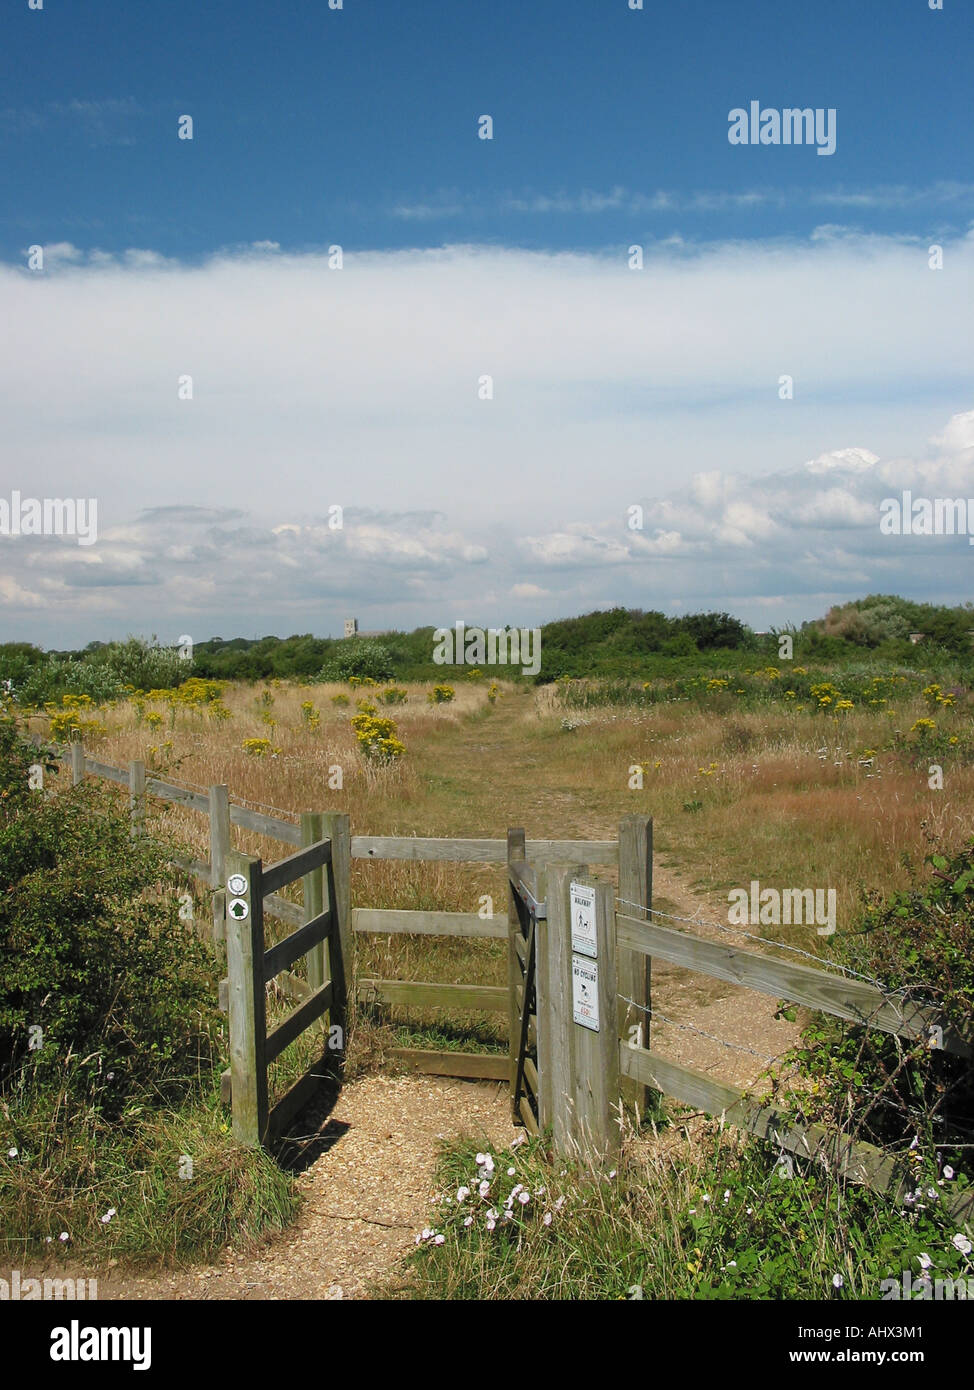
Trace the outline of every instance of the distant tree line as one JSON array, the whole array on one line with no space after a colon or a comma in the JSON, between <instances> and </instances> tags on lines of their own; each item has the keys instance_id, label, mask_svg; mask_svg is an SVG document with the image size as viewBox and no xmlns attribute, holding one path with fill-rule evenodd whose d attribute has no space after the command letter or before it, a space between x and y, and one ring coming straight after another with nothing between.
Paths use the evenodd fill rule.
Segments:
<instances>
[{"instance_id":1,"label":"distant tree line","mask_svg":"<svg viewBox=\"0 0 974 1390\"><path fill-rule=\"evenodd\" d=\"M966 667L974 661L974 603L951 607L915 602L890 595L875 595L831 608L823 618L760 635L727 612L707 612L668 617L660 612L618 607L542 624L541 671L535 679L543 683L562 677L646 677L699 664L737 667L756 661L772 663L779 659L779 637L791 637L794 661L856 661L868 652L883 661L924 665L949 659ZM142 690L168 688L193 675L204 678L254 681L270 679L346 680L353 676L425 682L459 670L433 664L434 628L429 625L409 632L391 632L378 638L317 638L309 634L254 639L217 637L195 644L192 661L181 660L175 648L135 637L108 643L93 642L81 652L46 652L27 642L0 644L0 694L5 687L19 705L37 707L67 691L106 701L132 687ZM911 643L911 634L923 634L922 652ZM503 674L519 676L519 668L508 668Z\"/></svg>"}]
</instances>

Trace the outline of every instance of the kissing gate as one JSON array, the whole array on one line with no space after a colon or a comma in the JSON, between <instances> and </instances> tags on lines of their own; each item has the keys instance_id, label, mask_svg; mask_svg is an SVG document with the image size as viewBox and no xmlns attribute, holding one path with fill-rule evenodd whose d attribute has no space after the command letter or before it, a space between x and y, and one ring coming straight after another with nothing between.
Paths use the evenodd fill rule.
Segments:
<instances>
[{"instance_id":1,"label":"kissing gate","mask_svg":"<svg viewBox=\"0 0 974 1390\"><path fill-rule=\"evenodd\" d=\"M349 1023L350 999L461 1008L501 1008L509 1018L509 1066L493 1055L396 1049L402 1061L421 1070L468 1077L505 1077L510 1082L514 1120L535 1134L549 1126L558 1152L606 1152L618 1140L619 1032L637 1014L640 1039L647 1035L649 962L637 956L621 965L615 960L613 886L593 881L579 857L620 868L620 889L649 906L652 821L636 816L624 819L617 842L526 841L523 829L510 830L506 840L425 840L414 837L350 837L347 815L302 815L301 849L275 864L226 848L223 854L227 975L222 992L229 1017L231 1065L224 1077L224 1097L232 1102L233 1132L244 1143L259 1144L280 1134L312 1095L323 1074L336 1074ZM507 862L509 886L509 920L481 919L478 914L350 908L351 858ZM508 939L508 987L355 979L351 947L355 932L400 932ZM271 1109L268 1098L267 1066L311 1026L322 1032L321 1056ZM299 1005L268 1034L266 1027L266 986L274 978ZM264 910L285 917L298 929L268 948L264 939ZM304 908L283 901L277 890L301 878ZM307 982L289 973L300 957L307 958Z\"/></svg>"},{"instance_id":2,"label":"kissing gate","mask_svg":"<svg viewBox=\"0 0 974 1390\"><path fill-rule=\"evenodd\" d=\"M652 819L633 814L622 819L617 841L526 841L523 829L509 830L506 840L350 836L348 815L304 813L299 824L231 801L225 784L196 789L147 775L142 761L120 769L86 756L81 742L52 750L70 765L74 784L94 775L127 789L134 835L143 833L148 798L209 817L210 859L177 859L187 877L205 880L212 892L214 941L227 941L228 976L220 985L221 1004L230 1014L231 1067L222 1075L221 1095L232 1104L234 1134L252 1145L283 1131L340 1059L355 1000L460 1010L496 1010L508 1017L509 1055L396 1048L393 1055L420 1072L509 1081L515 1120L533 1133L550 1129L557 1153L606 1156L620 1142L620 1096L639 1104L651 1089L748 1132L771 1138L780 1149L829 1165L853 1181L900 1196L912 1180L895 1155L822 1125L795 1125L755 1096L650 1049L650 962L652 958L850 1022L972 1059L974 1039L940 1014L935 1004L874 981L839 974L830 962L806 964L662 924L652 906ZM352 908L350 898L352 859L507 864L509 917L482 919L478 913ZM357 933L398 933L507 940L507 986L362 979L355 973L353 943ZM268 1104L267 1065L310 1027L320 1033L320 1057L272 1108ZM233 827L295 846L298 852L270 865L230 848ZM266 984L272 980L298 1006L267 1034ZM264 938L265 914L297 929L267 948ZM948 1201L956 1220L968 1220L974 1206L974 1187ZM276 890L301 878L304 904L293 903ZM590 877L585 865L605 866L619 886ZM289 969L304 955L306 980ZM749 934L711 922L738 939Z\"/></svg>"}]
</instances>

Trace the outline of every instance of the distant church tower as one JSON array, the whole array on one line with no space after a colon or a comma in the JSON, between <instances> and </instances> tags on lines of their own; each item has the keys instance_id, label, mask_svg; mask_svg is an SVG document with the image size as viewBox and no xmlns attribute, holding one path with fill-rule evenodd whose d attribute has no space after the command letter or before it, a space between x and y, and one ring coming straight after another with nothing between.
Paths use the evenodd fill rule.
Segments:
<instances>
[{"instance_id":1,"label":"distant church tower","mask_svg":"<svg viewBox=\"0 0 974 1390\"><path fill-rule=\"evenodd\" d=\"M358 633L358 620L354 618L344 620L344 638L355 637Z\"/></svg>"}]
</instances>

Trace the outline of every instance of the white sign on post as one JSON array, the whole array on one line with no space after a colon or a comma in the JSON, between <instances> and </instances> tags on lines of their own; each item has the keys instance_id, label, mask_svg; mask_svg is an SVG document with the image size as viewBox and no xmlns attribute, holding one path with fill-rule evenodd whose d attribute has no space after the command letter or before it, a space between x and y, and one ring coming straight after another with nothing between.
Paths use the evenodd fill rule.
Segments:
<instances>
[{"instance_id":1,"label":"white sign on post","mask_svg":"<svg viewBox=\"0 0 974 1390\"><path fill-rule=\"evenodd\" d=\"M575 1023L597 1032L600 1031L598 992L598 963L594 960L572 954L572 967L573 1017Z\"/></svg>"},{"instance_id":2,"label":"white sign on post","mask_svg":"<svg viewBox=\"0 0 974 1390\"><path fill-rule=\"evenodd\" d=\"M247 880L245 876L241 874L231 874L227 881L227 890L233 896L239 896L245 893L247 888Z\"/></svg>"},{"instance_id":3,"label":"white sign on post","mask_svg":"<svg viewBox=\"0 0 974 1390\"><path fill-rule=\"evenodd\" d=\"M571 921L571 939L572 951L594 958L597 956L596 907L596 891L594 886L571 882L570 887Z\"/></svg>"}]
</instances>

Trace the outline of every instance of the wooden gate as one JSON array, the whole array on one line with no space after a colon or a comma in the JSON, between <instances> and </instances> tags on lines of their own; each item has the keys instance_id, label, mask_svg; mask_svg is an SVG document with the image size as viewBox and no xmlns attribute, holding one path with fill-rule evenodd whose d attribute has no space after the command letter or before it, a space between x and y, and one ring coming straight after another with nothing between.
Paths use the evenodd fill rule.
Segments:
<instances>
[{"instance_id":1,"label":"wooden gate","mask_svg":"<svg viewBox=\"0 0 974 1390\"><path fill-rule=\"evenodd\" d=\"M524 829L508 830L509 928L510 1085L513 1118L516 1124L523 1124L531 1134L538 1135L543 1124L538 1063L537 944L538 922L546 917L542 874L525 859L526 843Z\"/></svg>"},{"instance_id":2,"label":"wooden gate","mask_svg":"<svg viewBox=\"0 0 974 1390\"><path fill-rule=\"evenodd\" d=\"M329 834L267 868L259 858L231 850L227 856L226 925L230 1043L230 1087L233 1134L244 1144L258 1145L281 1133L313 1094L326 1072L333 1072L344 1053L347 1031L347 982L349 929L349 816L334 814L317 818L319 831L326 828ZM330 1010L329 1026L322 1035L322 1055L270 1110L266 1067L291 1043L319 1020ZM263 900L299 878L304 880L306 922L287 937L265 950ZM303 957L307 957L308 985L303 1001L268 1035L266 1028L266 984Z\"/></svg>"}]
</instances>

